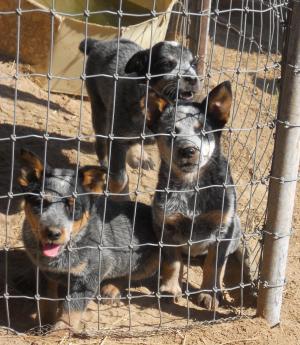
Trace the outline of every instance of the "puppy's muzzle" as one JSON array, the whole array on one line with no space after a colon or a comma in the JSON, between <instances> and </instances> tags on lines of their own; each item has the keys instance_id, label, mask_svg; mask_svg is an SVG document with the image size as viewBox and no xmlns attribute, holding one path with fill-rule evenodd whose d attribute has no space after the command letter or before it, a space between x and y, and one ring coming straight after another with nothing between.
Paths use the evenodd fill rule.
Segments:
<instances>
[{"instance_id":1,"label":"puppy's muzzle","mask_svg":"<svg viewBox=\"0 0 300 345\"><path fill-rule=\"evenodd\" d=\"M60 229L56 228L48 228L45 230L47 238L50 241L56 241L60 239L62 235L62 231Z\"/></svg>"},{"instance_id":2,"label":"puppy's muzzle","mask_svg":"<svg viewBox=\"0 0 300 345\"><path fill-rule=\"evenodd\" d=\"M198 86L197 83L198 85L198 81L197 77L189 76L185 76L184 78L184 82L185 81L191 85L192 86L196 86L194 85ZM196 90L197 92L197 89Z\"/></svg>"},{"instance_id":3,"label":"puppy's muzzle","mask_svg":"<svg viewBox=\"0 0 300 345\"><path fill-rule=\"evenodd\" d=\"M195 147L193 146L187 146L189 147L181 148L178 151L178 155L179 153L180 158L190 159L194 157L197 153L197 151Z\"/></svg>"}]
</instances>

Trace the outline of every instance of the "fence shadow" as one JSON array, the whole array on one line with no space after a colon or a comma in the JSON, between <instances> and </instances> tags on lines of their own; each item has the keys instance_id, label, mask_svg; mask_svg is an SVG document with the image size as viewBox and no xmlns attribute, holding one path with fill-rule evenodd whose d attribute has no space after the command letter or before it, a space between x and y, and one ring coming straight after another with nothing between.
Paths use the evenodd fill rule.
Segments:
<instances>
[{"instance_id":1,"label":"fence shadow","mask_svg":"<svg viewBox=\"0 0 300 345\"><path fill-rule=\"evenodd\" d=\"M256 87L261 90L261 91L270 95L277 95L279 94L280 86L280 80L278 79L275 80L270 78L262 78L256 77L256 79L254 74L252 77L252 80Z\"/></svg>"},{"instance_id":2,"label":"fence shadow","mask_svg":"<svg viewBox=\"0 0 300 345\"><path fill-rule=\"evenodd\" d=\"M261 2L254 2L248 5L252 12L246 13L241 10L246 6L242 0L234 0L232 3L232 10L230 11L229 1L218 2L218 7L216 1L213 1L212 6L212 14L216 10L221 12L217 16L213 14L210 23L210 35L218 45L225 46L230 49L246 52L257 53L261 49L275 54L281 51L283 47L277 42L282 42L282 35L281 30L278 30L279 34L278 38L275 24L277 25L273 10L269 10L269 6L265 5L261 8ZM228 31L227 24L232 25ZM251 37L253 37L253 43L251 43ZM280 14L284 17L284 13Z\"/></svg>"},{"instance_id":3,"label":"fence shadow","mask_svg":"<svg viewBox=\"0 0 300 345\"><path fill-rule=\"evenodd\" d=\"M42 99L37 97L32 93L31 93L17 89L17 96L18 100L24 101L26 102L33 103L46 107L48 106L48 100ZM6 98L13 100L15 99L15 89L16 88L5 85L0 85L0 91L1 97ZM69 114L73 115L73 113L68 110L64 107L62 106L58 103L51 101L50 100L49 105L51 110L58 110L63 112Z\"/></svg>"},{"instance_id":4,"label":"fence shadow","mask_svg":"<svg viewBox=\"0 0 300 345\"><path fill-rule=\"evenodd\" d=\"M12 189L13 193L17 193L21 192L17 183L17 178L20 170L19 159L20 149L25 148L30 150L42 158L44 157L45 141L43 138L30 137L28 138L18 138L15 142L15 148L13 151L13 142L10 138L13 132L13 125L9 124L2 124L0 127L0 184L0 197L8 195L12 171L13 169L13 182ZM63 140L48 140L47 145L47 161L49 164L58 168L67 168L74 169L75 165L71 163L69 158L63 153L63 150L77 150L78 146L78 141L67 136L63 136L57 133L49 133L49 135ZM16 137L25 136L30 136L34 135L39 136L43 136L46 132L22 125L17 125L15 128ZM82 153L94 153L94 143L86 141L80 141L80 149ZM8 214L14 214L18 212L21 198L15 197L11 201ZM7 213L8 198L0 198L0 213ZM8 139L3 141L3 138Z\"/></svg>"}]
</instances>

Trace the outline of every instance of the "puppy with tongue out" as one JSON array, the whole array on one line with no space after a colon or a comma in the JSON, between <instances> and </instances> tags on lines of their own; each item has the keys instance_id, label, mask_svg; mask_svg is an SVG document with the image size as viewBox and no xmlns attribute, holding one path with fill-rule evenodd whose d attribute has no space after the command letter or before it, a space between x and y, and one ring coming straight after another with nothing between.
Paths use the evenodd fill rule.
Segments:
<instances>
[{"instance_id":1,"label":"puppy with tongue out","mask_svg":"<svg viewBox=\"0 0 300 345\"><path fill-rule=\"evenodd\" d=\"M25 199L25 220L22 231L24 244L27 253L33 262L39 267L48 280L47 293L48 300L41 299L40 303L41 317L42 324L48 324L55 323L55 328L59 329L71 326L77 328L89 300L102 295L104 301L113 301L120 298L121 290L120 282L128 282L129 271L132 279L139 279L148 278L155 273L158 257L157 248L151 245L144 244L156 242L152 227L151 207L138 203L135 210L135 202L127 201L122 203L107 199L103 196L106 180L106 170L101 167L88 166L79 169L78 174L73 170L44 168L39 158L29 151L21 150L21 173L18 181L24 193ZM63 299L67 295L58 296L59 286L67 287L69 295L58 309L56 299ZM101 276L101 290L99 295L99 280ZM104 283L108 278L110 283ZM99 251L100 245L104 248Z\"/></svg>"}]
</instances>

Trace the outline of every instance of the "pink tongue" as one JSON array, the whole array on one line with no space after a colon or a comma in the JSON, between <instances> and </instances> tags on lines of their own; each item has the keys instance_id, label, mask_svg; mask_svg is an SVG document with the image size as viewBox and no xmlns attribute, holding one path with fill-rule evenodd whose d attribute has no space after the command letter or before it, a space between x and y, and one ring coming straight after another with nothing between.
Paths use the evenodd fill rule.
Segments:
<instances>
[{"instance_id":1,"label":"pink tongue","mask_svg":"<svg viewBox=\"0 0 300 345\"><path fill-rule=\"evenodd\" d=\"M54 257L57 256L59 251L60 245L56 244L46 244L42 246L42 249L43 255L50 257Z\"/></svg>"}]
</instances>

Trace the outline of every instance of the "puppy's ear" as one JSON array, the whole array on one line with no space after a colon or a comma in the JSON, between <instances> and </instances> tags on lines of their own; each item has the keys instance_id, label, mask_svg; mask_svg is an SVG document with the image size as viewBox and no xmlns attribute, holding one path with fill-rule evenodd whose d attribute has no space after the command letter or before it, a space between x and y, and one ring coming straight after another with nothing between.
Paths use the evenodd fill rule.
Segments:
<instances>
[{"instance_id":1,"label":"puppy's ear","mask_svg":"<svg viewBox=\"0 0 300 345\"><path fill-rule=\"evenodd\" d=\"M207 115L213 125L217 128L223 128L227 122L229 118L232 101L232 94L231 85L229 81L225 81L213 89L202 103L205 110L207 103Z\"/></svg>"},{"instance_id":2,"label":"puppy's ear","mask_svg":"<svg viewBox=\"0 0 300 345\"><path fill-rule=\"evenodd\" d=\"M125 73L133 73L133 72L137 73L137 75L141 76L146 74L148 70L149 56L149 49L145 50L140 51L133 55L127 63L125 67Z\"/></svg>"},{"instance_id":3,"label":"puppy's ear","mask_svg":"<svg viewBox=\"0 0 300 345\"><path fill-rule=\"evenodd\" d=\"M91 192L102 193L105 189L107 171L107 167L91 166L85 166L79 170L79 176L81 183L83 187L87 192Z\"/></svg>"},{"instance_id":4,"label":"puppy's ear","mask_svg":"<svg viewBox=\"0 0 300 345\"><path fill-rule=\"evenodd\" d=\"M155 131L156 126L157 122L161 115L162 114L169 103L166 99L158 95L154 91L149 89L148 94L148 99L146 113L146 117L147 125L151 130ZM146 96L145 96L141 99L140 103L142 111L145 111L146 105Z\"/></svg>"},{"instance_id":5,"label":"puppy's ear","mask_svg":"<svg viewBox=\"0 0 300 345\"><path fill-rule=\"evenodd\" d=\"M36 155L29 151L24 149L21 149L20 155L21 163L21 173L18 179L18 182L21 187L27 187L30 182L40 180L42 176L44 168L42 163L38 157Z\"/></svg>"}]
</instances>

